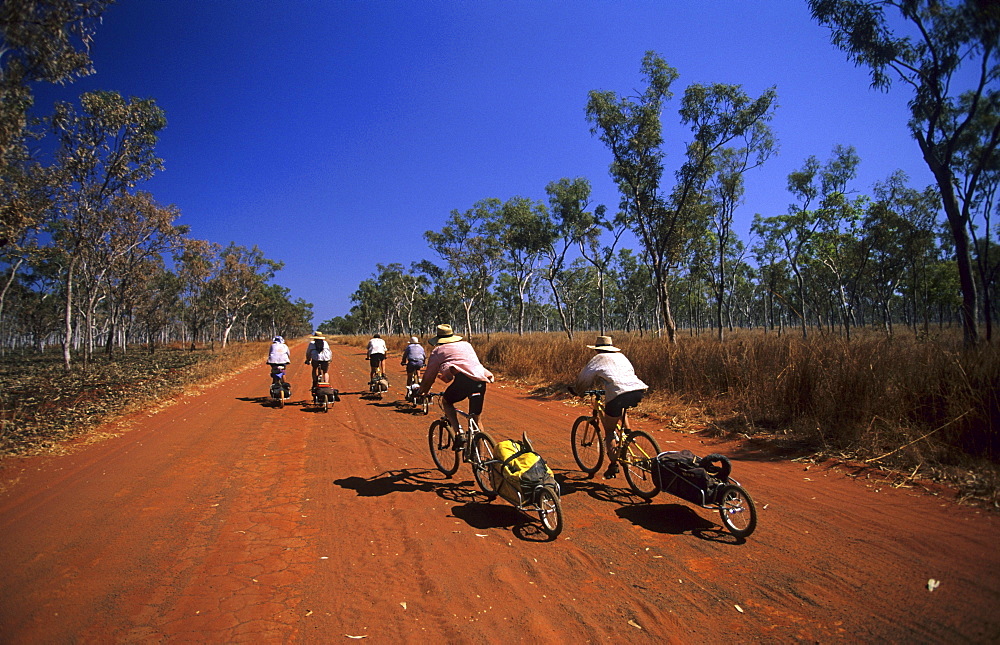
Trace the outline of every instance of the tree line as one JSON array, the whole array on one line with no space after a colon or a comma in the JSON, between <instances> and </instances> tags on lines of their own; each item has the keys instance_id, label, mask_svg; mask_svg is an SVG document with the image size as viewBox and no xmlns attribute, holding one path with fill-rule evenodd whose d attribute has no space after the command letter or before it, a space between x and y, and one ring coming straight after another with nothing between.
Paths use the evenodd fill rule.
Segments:
<instances>
[{"instance_id":1,"label":"tree line","mask_svg":"<svg viewBox=\"0 0 1000 645\"><path fill-rule=\"evenodd\" d=\"M266 258L257 246L222 245L189 237L187 227L174 224L180 213L176 207L159 204L141 185L164 167L155 150L159 133L166 125L165 113L153 99L125 98L113 91L86 92L75 102L58 102L49 116L32 115L32 86L38 82L64 83L93 72L88 52L101 16L110 2L57 0L44 3L10 0L0 7L0 259L0 349L41 349L53 342L60 343L67 370L78 354L86 365L95 352L123 351L132 343L190 342L227 342L236 335L246 340L276 333L296 334L308 331L313 306L299 299L291 300L289 290L271 282L283 263Z\"/></svg>"},{"instance_id":2,"label":"tree line","mask_svg":"<svg viewBox=\"0 0 1000 645\"><path fill-rule=\"evenodd\" d=\"M353 293L351 313L325 322L320 328L336 333L415 333L430 330L435 320L461 321L467 333L560 329L570 337L578 329L659 331L676 343L678 329L713 329L721 340L734 327L793 328L804 337L816 329L835 330L849 337L855 327L875 325L891 334L897 325L925 331L933 324L960 323L967 346L992 337L997 311L997 276L1000 271L996 198L1000 170L1000 9L988 2L808 0L814 18L830 30L832 43L871 71L873 87L888 90L894 81L912 92L910 131L936 181L931 187L911 187L903 172L893 172L863 195L853 183L860 160L853 146L837 145L824 162L812 155L786 178L793 202L785 213L754 215L750 240L742 241L733 229L734 211L744 203L745 174L775 156L776 142L770 123L777 105L775 87L754 98L736 84L691 85L684 90L678 110L681 125L690 130L684 158L668 177L662 121L679 73L654 52L648 52L640 65L645 87L633 96L593 90L586 104L586 120L610 154L609 172L619 188L618 206L593 205L587 178L564 178L546 185L547 200L485 198L464 211L453 210L443 228L423 235L437 260L383 265ZM637 248L626 248L622 240L635 238Z\"/></svg>"}]
</instances>

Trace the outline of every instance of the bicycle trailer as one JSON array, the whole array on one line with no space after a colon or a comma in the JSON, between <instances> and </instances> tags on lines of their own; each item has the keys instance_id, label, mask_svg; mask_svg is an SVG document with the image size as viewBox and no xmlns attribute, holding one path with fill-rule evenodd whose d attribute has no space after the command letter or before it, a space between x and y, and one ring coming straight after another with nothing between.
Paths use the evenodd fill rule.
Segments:
<instances>
[{"instance_id":1,"label":"bicycle trailer","mask_svg":"<svg viewBox=\"0 0 1000 645\"><path fill-rule=\"evenodd\" d=\"M731 463L725 455L713 454L699 458L689 450L661 452L656 458L656 462L653 470L655 479L660 490L674 495L694 504L705 507L718 504L718 493L724 484L728 484L731 471Z\"/></svg>"},{"instance_id":2,"label":"bicycle trailer","mask_svg":"<svg viewBox=\"0 0 1000 645\"><path fill-rule=\"evenodd\" d=\"M497 461L490 470L491 485L498 495L519 508L534 499L536 488L551 485L558 493L559 488L551 470L540 455L532 450L530 443L526 441L504 440L497 443Z\"/></svg>"}]
</instances>

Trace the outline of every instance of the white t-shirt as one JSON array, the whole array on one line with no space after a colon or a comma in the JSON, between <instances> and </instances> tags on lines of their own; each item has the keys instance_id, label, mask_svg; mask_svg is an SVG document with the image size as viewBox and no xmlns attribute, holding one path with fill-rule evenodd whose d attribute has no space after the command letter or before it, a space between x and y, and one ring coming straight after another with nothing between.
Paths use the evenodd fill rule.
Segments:
<instances>
[{"instance_id":1,"label":"white t-shirt","mask_svg":"<svg viewBox=\"0 0 1000 645\"><path fill-rule=\"evenodd\" d=\"M385 355L387 352L387 347L385 341L380 338L373 338L368 342L367 351L369 357L373 354L380 354Z\"/></svg>"}]
</instances>

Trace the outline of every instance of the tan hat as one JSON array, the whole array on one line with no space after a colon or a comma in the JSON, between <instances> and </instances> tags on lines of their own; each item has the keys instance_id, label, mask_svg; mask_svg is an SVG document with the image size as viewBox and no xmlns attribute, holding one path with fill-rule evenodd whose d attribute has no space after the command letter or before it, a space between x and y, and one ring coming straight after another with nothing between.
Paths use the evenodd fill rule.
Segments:
<instances>
[{"instance_id":1,"label":"tan hat","mask_svg":"<svg viewBox=\"0 0 1000 645\"><path fill-rule=\"evenodd\" d=\"M588 345L587 348L605 352L622 352L619 348L614 347L610 336L598 336L594 345Z\"/></svg>"},{"instance_id":2,"label":"tan hat","mask_svg":"<svg viewBox=\"0 0 1000 645\"><path fill-rule=\"evenodd\" d=\"M462 340L462 337L454 334L452 327L449 325L443 324L437 326L436 330L437 334L433 342L438 345L455 342Z\"/></svg>"},{"instance_id":3,"label":"tan hat","mask_svg":"<svg viewBox=\"0 0 1000 645\"><path fill-rule=\"evenodd\" d=\"M325 337L323 333L317 330L313 334L310 338L313 339L325 339Z\"/></svg>"},{"instance_id":4,"label":"tan hat","mask_svg":"<svg viewBox=\"0 0 1000 645\"><path fill-rule=\"evenodd\" d=\"M410 344L418 344L419 342L418 338L415 336L414 336L410 338Z\"/></svg>"}]
</instances>

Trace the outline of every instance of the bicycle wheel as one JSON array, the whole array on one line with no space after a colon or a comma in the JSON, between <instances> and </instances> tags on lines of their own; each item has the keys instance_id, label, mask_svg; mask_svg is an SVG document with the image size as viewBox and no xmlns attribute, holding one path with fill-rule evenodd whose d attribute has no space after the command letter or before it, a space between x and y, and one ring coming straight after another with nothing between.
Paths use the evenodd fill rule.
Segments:
<instances>
[{"instance_id":1,"label":"bicycle wheel","mask_svg":"<svg viewBox=\"0 0 1000 645\"><path fill-rule=\"evenodd\" d=\"M326 394L322 395L322 409L324 413L328 412L329 402L329 398Z\"/></svg>"},{"instance_id":2,"label":"bicycle wheel","mask_svg":"<svg viewBox=\"0 0 1000 645\"><path fill-rule=\"evenodd\" d=\"M421 400L421 408L423 415L428 415L430 410L430 404L431 400L429 396L424 396Z\"/></svg>"},{"instance_id":3,"label":"bicycle wheel","mask_svg":"<svg viewBox=\"0 0 1000 645\"><path fill-rule=\"evenodd\" d=\"M624 470L625 478L632 492L646 500L654 498L658 491L658 484L655 479L655 458L660 451L654 439L646 433L641 431L631 431L626 437L623 445L620 450L620 463Z\"/></svg>"},{"instance_id":4,"label":"bicycle wheel","mask_svg":"<svg viewBox=\"0 0 1000 645\"><path fill-rule=\"evenodd\" d=\"M473 440L471 464L477 484L490 500L498 495L493 485L489 470L497 465L495 443L489 435L481 431L475 433Z\"/></svg>"},{"instance_id":5,"label":"bicycle wheel","mask_svg":"<svg viewBox=\"0 0 1000 645\"><path fill-rule=\"evenodd\" d=\"M757 516L755 506L749 494L739 485L727 484L720 489L717 495L719 502L719 509L723 525L735 536L739 538L746 538L755 531Z\"/></svg>"},{"instance_id":6,"label":"bicycle wheel","mask_svg":"<svg viewBox=\"0 0 1000 645\"><path fill-rule=\"evenodd\" d=\"M429 447L433 461L439 470L444 474L449 477L457 471L459 466L459 452L453 449L454 441L454 432L449 423L442 418L433 422L429 427L428 436Z\"/></svg>"},{"instance_id":7,"label":"bicycle wheel","mask_svg":"<svg viewBox=\"0 0 1000 645\"><path fill-rule=\"evenodd\" d=\"M554 539L560 534L563 528L563 517L560 499L554 488L547 485L538 490L537 495L536 504L543 532L551 538Z\"/></svg>"},{"instance_id":8,"label":"bicycle wheel","mask_svg":"<svg viewBox=\"0 0 1000 645\"><path fill-rule=\"evenodd\" d=\"M600 468L603 462L605 448L599 423L592 416L581 416L575 422L572 430L571 437L573 455L578 467L591 478Z\"/></svg>"}]
</instances>

